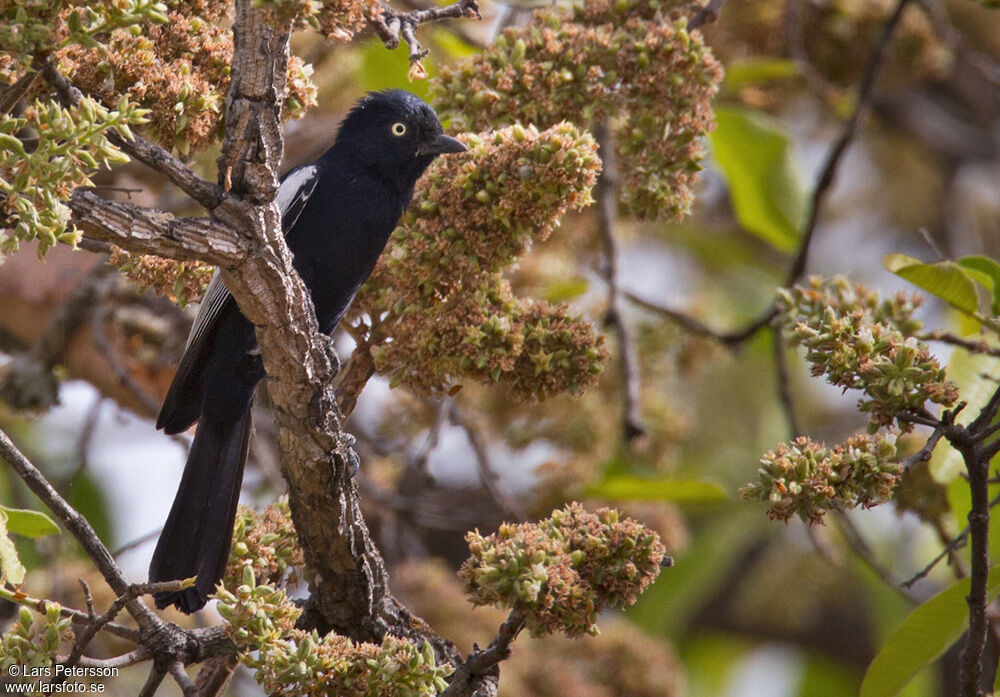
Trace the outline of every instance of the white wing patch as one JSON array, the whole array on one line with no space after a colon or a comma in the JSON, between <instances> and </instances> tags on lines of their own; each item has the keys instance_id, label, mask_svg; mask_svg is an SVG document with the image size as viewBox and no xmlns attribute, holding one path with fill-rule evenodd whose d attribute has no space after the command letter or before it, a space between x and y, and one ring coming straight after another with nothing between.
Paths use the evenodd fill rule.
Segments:
<instances>
[{"instance_id":1,"label":"white wing patch","mask_svg":"<svg viewBox=\"0 0 1000 697\"><path fill-rule=\"evenodd\" d=\"M316 164L302 165L288 173L281 183L276 198L282 217L283 229L287 234L304 207L306 201L313 191L316 185L319 169Z\"/></svg>"},{"instance_id":2,"label":"white wing patch","mask_svg":"<svg viewBox=\"0 0 1000 697\"><path fill-rule=\"evenodd\" d=\"M227 300L231 297L220 276L220 272L216 270L204 295L186 344L179 371L185 367L185 359L192 359L199 354L200 345L211 328ZM318 168L315 164L301 166L291 171L281 183L275 199L284 218L293 209L298 208L300 213L307 198L315 187Z\"/></svg>"}]
</instances>

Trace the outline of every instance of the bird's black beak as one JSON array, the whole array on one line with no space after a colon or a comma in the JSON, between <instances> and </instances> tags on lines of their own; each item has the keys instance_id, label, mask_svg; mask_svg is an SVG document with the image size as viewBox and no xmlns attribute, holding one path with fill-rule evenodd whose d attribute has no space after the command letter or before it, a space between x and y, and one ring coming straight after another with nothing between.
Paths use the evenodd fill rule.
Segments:
<instances>
[{"instance_id":1,"label":"bird's black beak","mask_svg":"<svg viewBox=\"0 0 1000 697\"><path fill-rule=\"evenodd\" d=\"M417 156L436 155L464 152L468 149L466 145L454 138L444 134L440 134L417 147Z\"/></svg>"}]
</instances>

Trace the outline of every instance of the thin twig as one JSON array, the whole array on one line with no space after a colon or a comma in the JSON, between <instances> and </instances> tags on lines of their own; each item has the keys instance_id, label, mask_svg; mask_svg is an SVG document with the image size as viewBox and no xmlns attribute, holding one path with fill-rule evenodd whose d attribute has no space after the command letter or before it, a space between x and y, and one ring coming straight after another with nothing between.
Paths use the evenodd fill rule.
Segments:
<instances>
[{"instance_id":1,"label":"thin twig","mask_svg":"<svg viewBox=\"0 0 1000 697\"><path fill-rule=\"evenodd\" d=\"M727 0L710 0L707 4L696 13L694 17L689 20L688 24L688 28L693 30L716 21L721 10Z\"/></svg>"},{"instance_id":2,"label":"thin twig","mask_svg":"<svg viewBox=\"0 0 1000 697\"><path fill-rule=\"evenodd\" d=\"M185 672L183 664L179 662L173 662L168 667L168 671L181 688L185 697L198 697L199 692L195 684Z\"/></svg>"},{"instance_id":3,"label":"thin twig","mask_svg":"<svg viewBox=\"0 0 1000 697\"><path fill-rule=\"evenodd\" d=\"M895 9L883 26L881 34L872 51L867 68L860 84L856 104L839 137L828 152L820 172L809 203L808 212L799 251L788 273L785 285L790 286L800 280L806 269L811 242L815 232L824 200L835 179L842 158L857 134L862 120L868 111L876 82L885 58L890 40L910 0L898 0Z\"/></svg>"},{"instance_id":4,"label":"thin twig","mask_svg":"<svg viewBox=\"0 0 1000 697\"><path fill-rule=\"evenodd\" d=\"M788 368L785 342L783 333L780 327L773 327L773 348L776 370L777 389L780 401L793 439L802 433L798 420L792 393Z\"/></svg>"},{"instance_id":5,"label":"thin twig","mask_svg":"<svg viewBox=\"0 0 1000 697\"><path fill-rule=\"evenodd\" d=\"M454 405L450 411L451 421L463 429L476 455L477 469L480 481L493 500L505 515L516 521L522 521L527 519L525 511L513 499L504 492L500 484L498 476L492 464L487 444L481 433L457 405Z\"/></svg>"},{"instance_id":6,"label":"thin twig","mask_svg":"<svg viewBox=\"0 0 1000 697\"><path fill-rule=\"evenodd\" d=\"M92 308L91 317L91 337L94 345L116 377L120 385L125 388L140 406L147 416L155 416L159 410L159 406L136 381L132 375L122 363L119 355L109 340L104 324L109 321L113 309L96 305Z\"/></svg>"},{"instance_id":7,"label":"thin twig","mask_svg":"<svg viewBox=\"0 0 1000 697\"><path fill-rule=\"evenodd\" d=\"M916 604L920 601L909 593L907 588L896 582L887 568L879 562L874 553L850 518L842 511L836 511L835 516L847 541L855 555L867 566L889 587L898 593L910 603Z\"/></svg>"},{"instance_id":8,"label":"thin twig","mask_svg":"<svg viewBox=\"0 0 1000 697\"><path fill-rule=\"evenodd\" d=\"M469 697L477 693L476 687L485 678L491 676L496 679L496 666L511 655L511 645L525 625L525 617L513 610L508 617L501 625L497 634L485 650L476 647L454 673L448 688L442 693L440 697Z\"/></svg>"},{"instance_id":9,"label":"thin twig","mask_svg":"<svg viewBox=\"0 0 1000 697\"><path fill-rule=\"evenodd\" d=\"M925 11L944 42L959 58L963 59L978 72L987 81L996 86L1000 86L1000 64L994 58L971 48L965 36L953 24L947 11L940 3L933 0L918 0L918 4Z\"/></svg>"},{"instance_id":10,"label":"thin twig","mask_svg":"<svg viewBox=\"0 0 1000 697\"><path fill-rule=\"evenodd\" d=\"M17 449L4 432L0 431L0 455L28 486L53 512L62 523L75 537L95 564L113 590L120 595L125 593L130 586L111 554L100 540L88 521L62 498L38 469ZM155 631L163 626L162 621L143 604L135 599L128 603L129 611L144 631Z\"/></svg>"},{"instance_id":11,"label":"thin twig","mask_svg":"<svg viewBox=\"0 0 1000 697\"><path fill-rule=\"evenodd\" d=\"M85 603L88 616L92 622L96 619L96 615L92 593L86 581L82 578L78 579L84 593Z\"/></svg>"},{"instance_id":12,"label":"thin twig","mask_svg":"<svg viewBox=\"0 0 1000 697\"><path fill-rule=\"evenodd\" d=\"M85 667L102 668L119 668L128 667L150 659L153 655L150 649L144 646L139 647L125 654L107 659L98 659L84 656L80 658L78 665Z\"/></svg>"},{"instance_id":13,"label":"thin twig","mask_svg":"<svg viewBox=\"0 0 1000 697\"><path fill-rule=\"evenodd\" d=\"M382 12L372 23L376 33L388 49L394 49L399 46L401 37L408 45L411 68L419 64L420 60L429 52L421 46L415 35L415 31L418 26L425 23L458 18L481 19L477 0L460 0L454 4L442 7L430 7L404 12L396 9L386 4L382 4Z\"/></svg>"},{"instance_id":14,"label":"thin twig","mask_svg":"<svg viewBox=\"0 0 1000 697\"><path fill-rule=\"evenodd\" d=\"M1000 357L1000 347L992 345L984 339L977 341L956 336L944 330L937 330L918 335L917 338L922 341L935 341L963 348L971 353L988 355L995 357Z\"/></svg>"},{"instance_id":15,"label":"thin twig","mask_svg":"<svg viewBox=\"0 0 1000 697\"><path fill-rule=\"evenodd\" d=\"M189 585L179 581L140 584L132 584L127 591L116 599L105 613L89 622L80 634L66 660L63 665L74 666L82 656L84 651L89 643L98 632L115 619L128 603L140 596L154 594L160 592L172 592L181 590ZM56 677L52 682L57 684L63 681ZM92 611L92 603L89 609Z\"/></svg>"},{"instance_id":16,"label":"thin twig","mask_svg":"<svg viewBox=\"0 0 1000 697\"><path fill-rule=\"evenodd\" d=\"M218 185L203 179L172 154L137 135L129 140L112 131L107 131L105 135L111 143L152 169L163 174L173 183L208 210L218 207L225 197L225 192ZM83 96L80 90L71 84L67 78L59 73L51 56L39 56L36 60L36 68L40 69L45 78L52 86L64 106L75 106Z\"/></svg>"},{"instance_id":17,"label":"thin twig","mask_svg":"<svg viewBox=\"0 0 1000 697\"><path fill-rule=\"evenodd\" d=\"M32 609L44 616L48 614L50 601L29 596L19 591L13 591L0 587L0 598ZM140 642L140 634L138 630L121 625L112 623L107 625L106 630L110 633L120 638L136 643ZM84 624L92 620L91 614L72 608L65 607L60 605L60 616L67 617Z\"/></svg>"},{"instance_id":18,"label":"thin twig","mask_svg":"<svg viewBox=\"0 0 1000 697\"><path fill-rule=\"evenodd\" d=\"M157 538L164 528L160 527L128 542L125 543L112 552L112 556L117 558L127 552L137 548L150 541Z\"/></svg>"},{"instance_id":19,"label":"thin twig","mask_svg":"<svg viewBox=\"0 0 1000 697\"><path fill-rule=\"evenodd\" d=\"M624 317L621 299L622 295L618 279L619 253L615 230L617 215L617 191L618 175L610 133L604 123L594 125L594 133L602 163L602 169L596 185L596 196L598 207L598 227L604 250L601 272L608 288L608 305L604 322L615 331L618 337L620 373L623 401L623 437L626 442L632 442L646 432L640 409L640 397L641 383L636 349Z\"/></svg>"},{"instance_id":20,"label":"thin twig","mask_svg":"<svg viewBox=\"0 0 1000 697\"><path fill-rule=\"evenodd\" d=\"M162 668L154 665L148 677L146 682L136 697L153 697L166 674Z\"/></svg>"}]
</instances>

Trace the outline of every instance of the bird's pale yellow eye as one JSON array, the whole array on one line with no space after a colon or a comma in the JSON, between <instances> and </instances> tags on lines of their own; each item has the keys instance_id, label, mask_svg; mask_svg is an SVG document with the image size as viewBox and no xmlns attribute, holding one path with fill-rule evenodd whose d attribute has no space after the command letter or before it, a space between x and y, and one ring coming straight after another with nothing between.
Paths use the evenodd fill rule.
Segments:
<instances>
[{"instance_id":1,"label":"bird's pale yellow eye","mask_svg":"<svg viewBox=\"0 0 1000 697\"><path fill-rule=\"evenodd\" d=\"M391 131L394 136L401 137L406 133L407 129L406 125L400 122L397 122L391 125Z\"/></svg>"}]
</instances>

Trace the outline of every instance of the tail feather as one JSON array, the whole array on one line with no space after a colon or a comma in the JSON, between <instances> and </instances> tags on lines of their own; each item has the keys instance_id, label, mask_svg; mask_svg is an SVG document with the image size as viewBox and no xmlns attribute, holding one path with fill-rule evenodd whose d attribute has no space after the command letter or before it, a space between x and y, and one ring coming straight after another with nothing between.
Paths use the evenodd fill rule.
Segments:
<instances>
[{"instance_id":1,"label":"tail feather","mask_svg":"<svg viewBox=\"0 0 1000 697\"><path fill-rule=\"evenodd\" d=\"M178 580L197 576L196 586L177 592L160 593L155 596L156 606L161 609L173 604L187 614L204 606L226 569L251 429L251 409L247 408L237 421L220 423L207 414L200 420L171 511L161 534L150 565L149 578L151 582Z\"/></svg>"}]
</instances>

